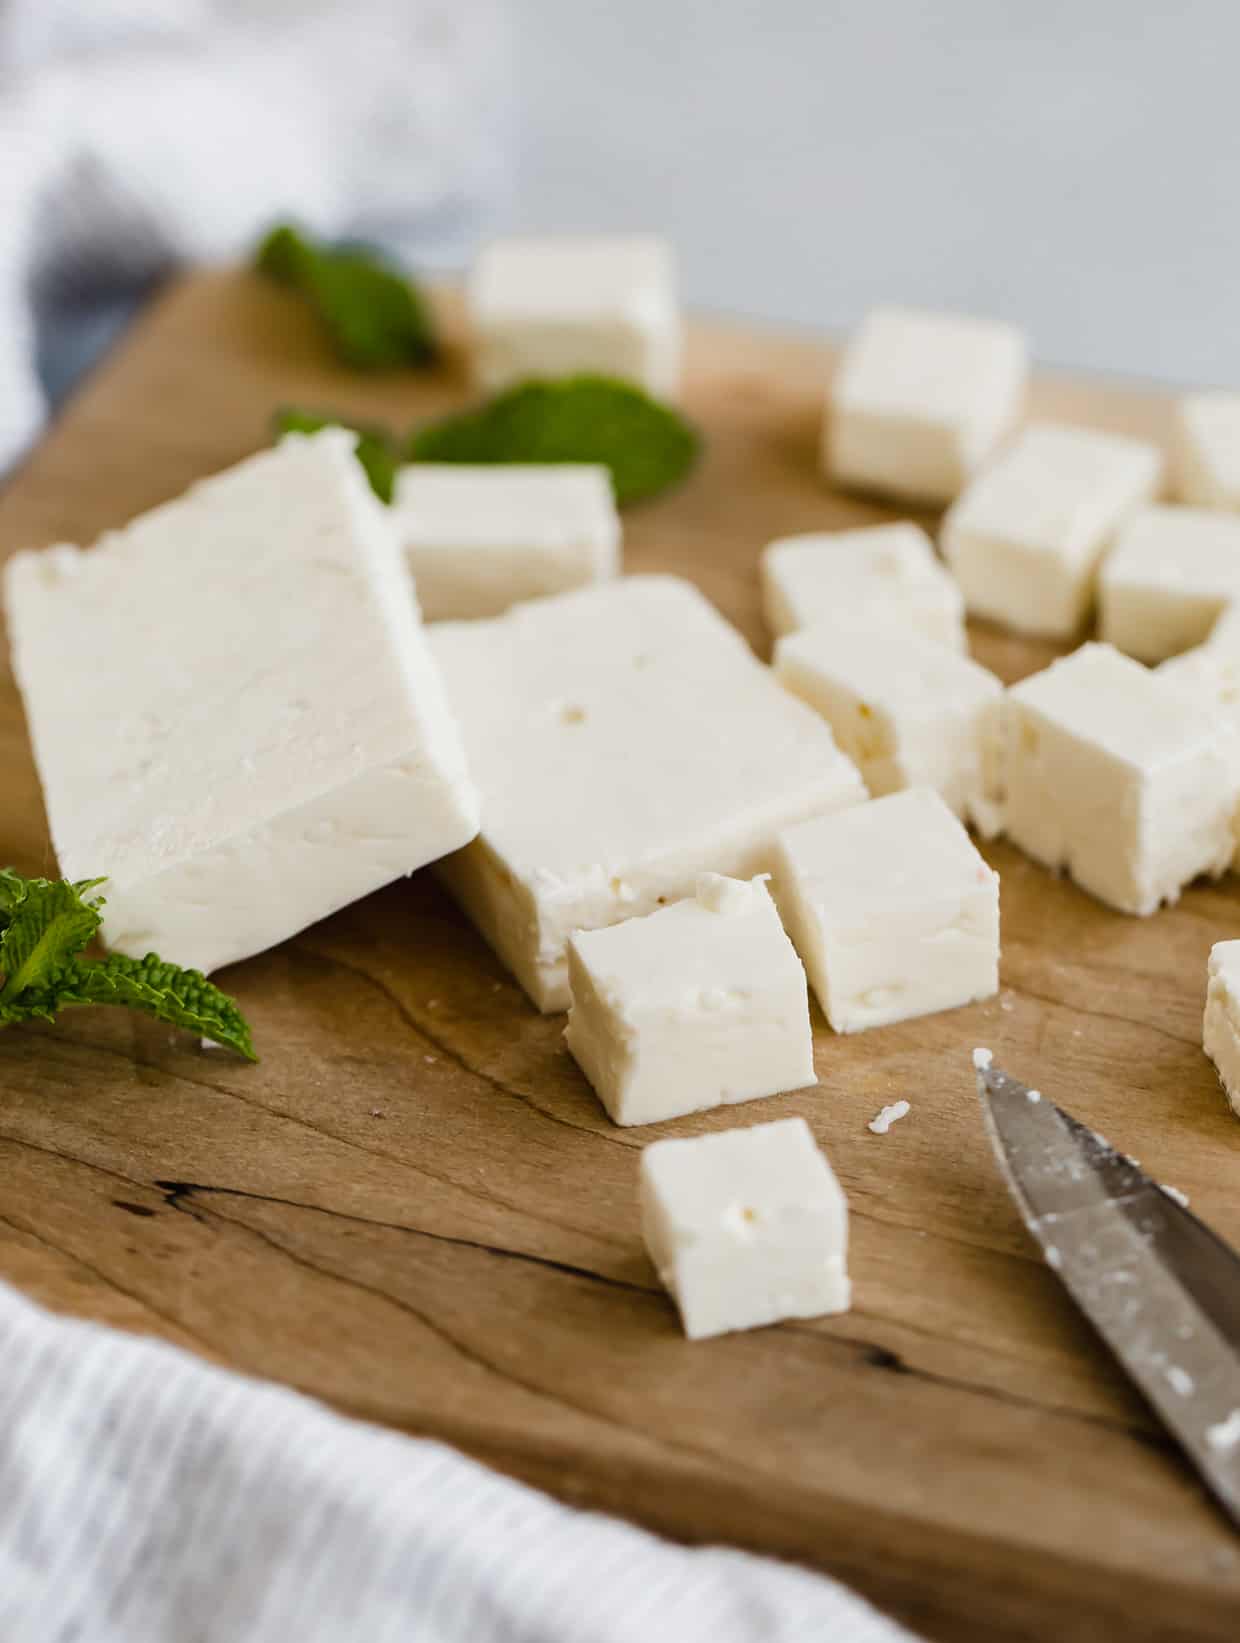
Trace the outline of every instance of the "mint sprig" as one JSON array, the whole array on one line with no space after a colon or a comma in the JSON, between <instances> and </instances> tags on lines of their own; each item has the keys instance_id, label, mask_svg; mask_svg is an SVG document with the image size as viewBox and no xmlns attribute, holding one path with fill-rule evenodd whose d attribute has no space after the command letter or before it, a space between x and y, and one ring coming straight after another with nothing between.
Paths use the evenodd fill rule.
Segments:
<instances>
[{"instance_id":1,"label":"mint sprig","mask_svg":"<svg viewBox=\"0 0 1240 1643\"><path fill-rule=\"evenodd\" d=\"M197 971L166 963L152 953L139 960L116 953L95 961L80 956L100 928L103 897L95 893L104 880L60 881L22 877L10 869L0 869L0 1028L37 1019L52 1022L60 1009L76 1005L108 1004L129 1007L230 1048L250 1061L256 1060L250 1030L237 1004Z\"/></svg>"},{"instance_id":2,"label":"mint sprig","mask_svg":"<svg viewBox=\"0 0 1240 1643\"><path fill-rule=\"evenodd\" d=\"M255 267L275 280L301 292L313 305L336 353L345 363L362 370L429 365L438 352L428 305L417 286L376 252L323 247L289 223L271 229L255 251Z\"/></svg>"},{"instance_id":3,"label":"mint sprig","mask_svg":"<svg viewBox=\"0 0 1240 1643\"><path fill-rule=\"evenodd\" d=\"M399 460L393 435L383 426L371 423L356 423L333 414L309 411L298 407L287 406L277 409L272 418L272 430L277 439L290 432L312 434L330 426L343 427L358 435L355 453L375 494L385 503L391 504Z\"/></svg>"}]
</instances>

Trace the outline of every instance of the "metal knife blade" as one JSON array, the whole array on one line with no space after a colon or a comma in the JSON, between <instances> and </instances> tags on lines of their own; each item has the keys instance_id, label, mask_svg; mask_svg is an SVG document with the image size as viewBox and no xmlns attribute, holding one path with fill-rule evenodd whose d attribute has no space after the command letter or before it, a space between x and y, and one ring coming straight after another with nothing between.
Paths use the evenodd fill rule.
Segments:
<instances>
[{"instance_id":1,"label":"metal knife blade","mask_svg":"<svg viewBox=\"0 0 1240 1643\"><path fill-rule=\"evenodd\" d=\"M974 1060L984 1119L1000 1166L1028 1228L1066 1288L1192 1461L1212 1493L1240 1528L1240 1256L1123 1154L1047 1099L983 1059L980 1051Z\"/></svg>"}]
</instances>

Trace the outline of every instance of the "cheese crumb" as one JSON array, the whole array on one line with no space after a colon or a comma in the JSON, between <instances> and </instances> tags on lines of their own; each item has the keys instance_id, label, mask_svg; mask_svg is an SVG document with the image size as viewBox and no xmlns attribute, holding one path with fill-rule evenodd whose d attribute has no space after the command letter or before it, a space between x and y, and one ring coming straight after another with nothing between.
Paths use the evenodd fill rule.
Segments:
<instances>
[{"instance_id":1,"label":"cheese crumb","mask_svg":"<svg viewBox=\"0 0 1240 1643\"><path fill-rule=\"evenodd\" d=\"M1058 1271L1062 1266L1062 1257L1060 1252L1056 1246L1047 1246L1045 1252L1045 1258L1046 1262L1053 1270Z\"/></svg>"},{"instance_id":2,"label":"cheese crumb","mask_svg":"<svg viewBox=\"0 0 1240 1643\"><path fill-rule=\"evenodd\" d=\"M1190 1200L1188 1195L1176 1187L1162 1183L1161 1188L1162 1192L1176 1203L1182 1207L1188 1207Z\"/></svg>"},{"instance_id":3,"label":"cheese crumb","mask_svg":"<svg viewBox=\"0 0 1240 1643\"><path fill-rule=\"evenodd\" d=\"M989 1069L993 1061L993 1052L986 1047L973 1048L972 1059L975 1069L982 1071Z\"/></svg>"},{"instance_id":4,"label":"cheese crumb","mask_svg":"<svg viewBox=\"0 0 1240 1643\"><path fill-rule=\"evenodd\" d=\"M1026 1091L1028 1101L1034 1104L1038 1103L1043 1099L1040 1091L1036 1089L1030 1089Z\"/></svg>"},{"instance_id":5,"label":"cheese crumb","mask_svg":"<svg viewBox=\"0 0 1240 1643\"><path fill-rule=\"evenodd\" d=\"M1172 1365L1166 1371L1166 1377L1170 1385L1180 1396L1187 1397L1191 1396L1195 1390L1195 1382L1192 1376L1180 1366Z\"/></svg>"},{"instance_id":6,"label":"cheese crumb","mask_svg":"<svg viewBox=\"0 0 1240 1643\"><path fill-rule=\"evenodd\" d=\"M869 1122L868 1127L871 1132L882 1135L889 1131L891 1124L906 1116L910 1109L910 1103L906 1100L900 1100L895 1103L884 1106L874 1119Z\"/></svg>"},{"instance_id":7,"label":"cheese crumb","mask_svg":"<svg viewBox=\"0 0 1240 1643\"><path fill-rule=\"evenodd\" d=\"M1207 1445L1212 1449L1220 1451L1232 1449L1240 1440L1240 1409L1233 1409L1225 1420L1207 1428L1205 1438Z\"/></svg>"},{"instance_id":8,"label":"cheese crumb","mask_svg":"<svg viewBox=\"0 0 1240 1643\"><path fill-rule=\"evenodd\" d=\"M698 874L695 885L695 898L699 905L710 911L726 915L743 912L752 905L753 889L752 884L712 872Z\"/></svg>"}]
</instances>

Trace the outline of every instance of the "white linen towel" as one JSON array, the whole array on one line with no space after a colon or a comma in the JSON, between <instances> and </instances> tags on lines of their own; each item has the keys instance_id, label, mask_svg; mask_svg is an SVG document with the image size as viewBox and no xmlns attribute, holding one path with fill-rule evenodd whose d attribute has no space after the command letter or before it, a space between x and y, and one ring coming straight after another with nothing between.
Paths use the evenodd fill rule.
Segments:
<instances>
[{"instance_id":1,"label":"white linen towel","mask_svg":"<svg viewBox=\"0 0 1240 1643\"><path fill-rule=\"evenodd\" d=\"M728 1549L676 1547L615 1520L565 1508L430 1441L414 1440L344 1419L295 1394L211 1367L176 1348L45 1313L0 1284L0 1636L8 1643L431 1643L900 1643L910 1637L835 1583L789 1566Z\"/></svg>"}]
</instances>

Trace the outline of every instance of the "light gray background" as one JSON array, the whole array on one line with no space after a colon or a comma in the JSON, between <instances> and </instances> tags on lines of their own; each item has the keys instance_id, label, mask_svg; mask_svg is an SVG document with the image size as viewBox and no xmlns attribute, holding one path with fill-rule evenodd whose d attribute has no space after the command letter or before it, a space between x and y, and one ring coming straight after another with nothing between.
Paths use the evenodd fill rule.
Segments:
<instances>
[{"instance_id":1,"label":"light gray background","mask_svg":"<svg viewBox=\"0 0 1240 1643\"><path fill-rule=\"evenodd\" d=\"M678 246L686 298L696 306L827 329L845 328L878 299L946 306L1009 318L1027 327L1040 360L1192 382L1240 384L1240 0L853 0L515 0L522 135L509 226L540 229L659 228Z\"/></svg>"}]
</instances>

